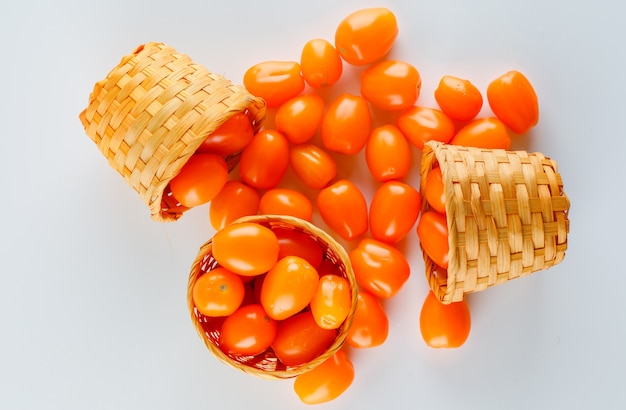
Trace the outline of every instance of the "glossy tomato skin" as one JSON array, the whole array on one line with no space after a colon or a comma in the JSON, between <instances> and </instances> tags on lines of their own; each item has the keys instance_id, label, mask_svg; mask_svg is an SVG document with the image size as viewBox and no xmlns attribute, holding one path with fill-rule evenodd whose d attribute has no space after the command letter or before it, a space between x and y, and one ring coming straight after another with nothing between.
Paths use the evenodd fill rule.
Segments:
<instances>
[{"instance_id":1,"label":"glossy tomato skin","mask_svg":"<svg viewBox=\"0 0 626 410\"><path fill-rule=\"evenodd\" d=\"M446 215L433 211L426 211L421 216L417 225L417 232L421 245L428 256L440 267L447 269L449 260L448 228L447 224Z\"/></svg>"},{"instance_id":2,"label":"glossy tomato skin","mask_svg":"<svg viewBox=\"0 0 626 410\"><path fill-rule=\"evenodd\" d=\"M388 181L379 186L373 195L370 207L369 220L370 232L374 238L385 243L394 244L402 240L413 228L418 218L422 199L420 193L410 185L399 181Z\"/></svg>"},{"instance_id":3,"label":"glossy tomato skin","mask_svg":"<svg viewBox=\"0 0 626 410\"><path fill-rule=\"evenodd\" d=\"M262 130L255 135L251 141L244 149L240 158L239 165L239 172L242 181L248 185L258 189L270 189L275 187L280 183L287 171L289 164L289 142L281 133L275 130Z\"/></svg>"},{"instance_id":4,"label":"glossy tomato skin","mask_svg":"<svg viewBox=\"0 0 626 410\"><path fill-rule=\"evenodd\" d=\"M364 234L368 228L367 204L364 196L360 190L353 182L344 179L336 182L320 191L317 198L317 205L321 216L325 223L336 233L342 238L346 240L353 240Z\"/></svg>"},{"instance_id":5,"label":"glossy tomato skin","mask_svg":"<svg viewBox=\"0 0 626 410\"><path fill-rule=\"evenodd\" d=\"M314 88L321 88L328 87L336 83L341 77L343 69L343 65L342 60L338 52L332 44L326 40L322 39L313 39L306 42L301 53L301 59L300 63L303 77L308 85Z\"/></svg>"},{"instance_id":6,"label":"glossy tomato skin","mask_svg":"<svg viewBox=\"0 0 626 410\"><path fill-rule=\"evenodd\" d=\"M343 59L350 64L358 66L370 64L384 57L391 49L398 33L398 27L395 15L388 8L367 8L356 11L345 17L339 24L335 33L335 47Z\"/></svg>"},{"instance_id":7,"label":"glossy tomato skin","mask_svg":"<svg viewBox=\"0 0 626 410\"><path fill-rule=\"evenodd\" d=\"M320 132L321 140L324 147L328 150L342 154L353 155L361 151L366 145L371 130L372 122L370 109L368 103L363 97L354 95L347 93L343 93L336 98L328 107L323 117Z\"/></svg>"},{"instance_id":8,"label":"glossy tomato skin","mask_svg":"<svg viewBox=\"0 0 626 410\"><path fill-rule=\"evenodd\" d=\"M308 262L317 270L321 264L323 259L323 252L319 243L309 235L306 233L298 230L278 227L274 227L273 231L278 239L279 247L279 259L288 256L298 256L304 259Z\"/></svg>"},{"instance_id":9,"label":"glossy tomato skin","mask_svg":"<svg viewBox=\"0 0 626 410\"><path fill-rule=\"evenodd\" d=\"M200 153L213 153L218 155L225 156L239 152L250 142L254 135L254 130L250 121L245 112L240 112L233 115L207 137L196 151Z\"/></svg>"},{"instance_id":10,"label":"glossy tomato skin","mask_svg":"<svg viewBox=\"0 0 626 410\"><path fill-rule=\"evenodd\" d=\"M197 310L204 315L212 317L227 316L231 314L239 308L244 298L245 290L243 282L240 276L221 267L218 267L201 275L194 284L192 291L192 299Z\"/></svg>"},{"instance_id":11,"label":"glossy tomato skin","mask_svg":"<svg viewBox=\"0 0 626 410\"><path fill-rule=\"evenodd\" d=\"M325 108L325 102L318 94L306 94L297 96L280 105L276 111L275 120L276 128L280 132L293 144L300 144L308 141L315 136L319 129L323 116Z\"/></svg>"},{"instance_id":12,"label":"glossy tomato skin","mask_svg":"<svg viewBox=\"0 0 626 410\"><path fill-rule=\"evenodd\" d=\"M244 86L251 94L264 99L268 108L276 107L290 99L298 95L304 90L305 84L304 80L301 75L301 68L299 63L294 61L265 61L252 66L244 73L243 82Z\"/></svg>"},{"instance_id":13,"label":"glossy tomato skin","mask_svg":"<svg viewBox=\"0 0 626 410\"><path fill-rule=\"evenodd\" d=\"M446 212L445 207L445 197L442 173L440 167L434 168L428 173L424 187L424 197L432 208L436 211L443 214Z\"/></svg>"},{"instance_id":14,"label":"glossy tomato skin","mask_svg":"<svg viewBox=\"0 0 626 410\"><path fill-rule=\"evenodd\" d=\"M518 134L523 134L538 123L539 117L539 108L537 95L532 85L526 76L517 70L512 70L495 79L487 86L487 98L492 112L508 127L514 132Z\"/></svg>"},{"instance_id":15,"label":"glossy tomato skin","mask_svg":"<svg viewBox=\"0 0 626 410\"><path fill-rule=\"evenodd\" d=\"M310 200L303 194L299 191L287 188L274 188L265 192L260 199L259 208L259 213L264 214L285 215L292 216L309 221L311 220L313 212L313 206Z\"/></svg>"},{"instance_id":16,"label":"glossy tomato skin","mask_svg":"<svg viewBox=\"0 0 626 410\"><path fill-rule=\"evenodd\" d=\"M457 348L463 345L469 336L471 327L471 317L469 308L465 300L448 304L441 303L436 297L432 291L430 291L424 301L420 314L420 329L423 339L429 347L438 348Z\"/></svg>"},{"instance_id":17,"label":"glossy tomato skin","mask_svg":"<svg viewBox=\"0 0 626 410\"><path fill-rule=\"evenodd\" d=\"M389 324L388 318L384 309L378 298L366 291L359 291L357 302L357 307L354 315L352 324L347 334L346 341L351 347L358 348L370 348L382 345L387 340Z\"/></svg>"},{"instance_id":18,"label":"glossy tomato skin","mask_svg":"<svg viewBox=\"0 0 626 410\"><path fill-rule=\"evenodd\" d=\"M220 349L226 353L234 356L247 355L254 356L262 353L270 347L275 338L277 325L276 321L269 317L259 304L250 304L241 307L232 314L226 317L220 329L219 342Z\"/></svg>"},{"instance_id":19,"label":"glossy tomato skin","mask_svg":"<svg viewBox=\"0 0 626 410\"><path fill-rule=\"evenodd\" d=\"M421 87L421 77L417 69L410 64L402 61L392 60L384 60L369 67L362 72L361 77L361 86L360 91L362 96L374 106L380 109L390 111L396 111L406 109L412 106L417 101Z\"/></svg>"},{"instance_id":20,"label":"glossy tomato skin","mask_svg":"<svg viewBox=\"0 0 626 410\"><path fill-rule=\"evenodd\" d=\"M388 124L374 129L370 135L366 147L365 155L367 167L372 175L376 180L381 182L400 179L406 177L411 167L412 157L411 149L409 143L400 130L394 124Z\"/></svg>"},{"instance_id":21,"label":"glossy tomato skin","mask_svg":"<svg viewBox=\"0 0 626 410\"><path fill-rule=\"evenodd\" d=\"M343 350L339 350L332 356L321 364L311 370L296 377L294 384L294 390L302 402L306 404L319 404L331 401L337 398L349 388L354 379L354 367L348 356Z\"/></svg>"},{"instance_id":22,"label":"glossy tomato skin","mask_svg":"<svg viewBox=\"0 0 626 410\"><path fill-rule=\"evenodd\" d=\"M483 104L483 100L482 95L476 86L468 80L453 76L445 75L441 79L434 93L434 97L442 111L452 119L457 121L464 122L471 120L480 112Z\"/></svg>"},{"instance_id":23,"label":"glossy tomato skin","mask_svg":"<svg viewBox=\"0 0 626 410\"><path fill-rule=\"evenodd\" d=\"M321 328L328 329L336 329L340 327L346 319L350 311L352 301L350 284L345 277L330 274L321 276L316 290L310 302L310 308L316 322Z\"/></svg>"},{"instance_id":24,"label":"glossy tomato skin","mask_svg":"<svg viewBox=\"0 0 626 410\"><path fill-rule=\"evenodd\" d=\"M447 143L452 139L455 133L455 126L453 121L442 111L434 108L419 106L413 106L403 111L397 118L396 123L398 127L409 141L421 151L424 147L425 143L432 140Z\"/></svg>"},{"instance_id":25,"label":"glossy tomato skin","mask_svg":"<svg viewBox=\"0 0 626 410\"><path fill-rule=\"evenodd\" d=\"M209 210L209 217L211 224L215 230L219 230L241 217L257 214L260 198L259 194L256 189L252 188L237 180L229 180L211 202Z\"/></svg>"},{"instance_id":26,"label":"glossy tomato skin","mask_svg":"<svg viewBox=\"0 0 626 410\"><path fill-rule=\"evenodd\" d=\"M504 123L495 117L486 117L473 120L458 131L450 142L450 144L470 147L474 147L492 149L503 149L508 150L511 146L511 139Z\"/></svg>"},{"instance_id":27,"label":"glossy tomato skin","mask_svg":"<svg viewBox=\"0 0 626 410\"><path fill-rule=\"evenodd\" d=\"M229 170L224 158L218 155L212 154L193 154L185 164L177 175L170 181L169 186L174 197L184 206L190 208L204 204L211 201L220 191L227 182Z\"/></svg>"},{"instance_id":28,"label":"glossy tomato skin","mask_svg":"<svg viewBox=\"0 0 626 410\"><path fill-rule=\"evenodd\" d=\"M306 143L292 146L289 153L289 161L292 169L298 178L308 187L314 189L321 189L327 186L335 177L337 173L337 167L336 162L333 157L321 148L313 144Z\"/></svg>"}]
</instances>

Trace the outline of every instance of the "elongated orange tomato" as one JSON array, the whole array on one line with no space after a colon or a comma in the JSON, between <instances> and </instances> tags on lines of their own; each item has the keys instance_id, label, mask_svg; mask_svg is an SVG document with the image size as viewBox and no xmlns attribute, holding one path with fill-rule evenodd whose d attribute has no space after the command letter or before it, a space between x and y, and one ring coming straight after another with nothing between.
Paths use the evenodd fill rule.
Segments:
<instances>
[{"instance_id":1,"label":"elongated orange tomato","mask_svg":"<svg viewBox=\"0 0 626 410\"><path fill-rule=\"evenodd\" d=\"M436 211L440 213L445 213L445 198L443 181L441 169L437 167L430 171L426 178L424 189L424 197L430 206Z\"/></svg>"},{"instance_id":2,"label":"elongated orange tomato","mask_svg":"<svg viewBox=\"0 0 626 410\"><path fill-rule=\"evenodd\" d=\"M215 154L207 154L199 153L192 155L179 172L169 183L172 194L183 206L191 208L211 201L220 191L228 180L228 167L223 157Z\"/></svg>"},{"instance_id":3,"label":"elongated orange tomato","mask_svg":"<svg viewBox=\"0 0 626 410\"><path fill-rule=\"evenodd\" d=\"M328 150L343 154L355 154L365 147L370 133L372 120L368 103L363 97L354 95L347 93L343 93L336 98L328 107L324 115L321 126L320 134L322 143Z\"/></svg>"},{"instance_id":4,"label":"elongated orange tomato","mask_svg":"<svg viewBox=\"0 0 626 410\"><path fill-rule=\"evenodd\" d=\"M369 220L370 231L373 237L377 240L391 244L395 244L404 238L413 228L418 218L422 199L420 193L410 185L399 181L387 181L380 186L375 192L370 205Z\"/></svg>"},{"instance_id":5,"label":"elongated orange tomato","mask_svg":"<svg viewBox=\"0 0 626 410\"><path fill-rule=\"evenodd\" d=\"M351 181L344 179L336 182L320 191L317 198L317 205L321 216L325 223L336 233L342 238L346 240L353 240L364 234L368 228L367 204L364 196L358 187Z\"/></svg>"},{"instance_id":6,"label":"elongated orange tomato","mask_svg":"<svg viewBox=\"0 0 626 410\"><path fill-rule=\"evenodd\" d=\"M268 108L276 107L299 94L304 90L305 84L304 80L301 75L301 68L299 63L294 61L265 61L252 66L244 73L243 82L245 88L252 94L265 100Z\"/></svg>"},{"instance_id":7,"label":"elongated orange tomato","mask_svg":"<svg viewBox=\"0 0 626 410\"><path fill-rule=\"evenodd\" d=\"M302 258L309 262L314 268L318 269L322 262L323 256L322 248L318 242L306 233L298 230L278 227L271 228L278 239L279 245L279 259L288 256L297 256Z\"/></svg>"},{"instance_id":8,"label":"elongated orange tomato","mask_svg":"<svg viewBox=\"0 0 626 410\"><path fill-rule=\"evenodd\" d=\"M317 288L310 302L310 308L316 322L321 328L328 329L336 329L340 327L346 319L349 313L351 306L351 291L349 283L344 277L330 274L320 277Z\"/></svg>"},{"instance_id":9,"label":"elongated orange tomato","mask_svg":"<svg viewBox=\"0 0 626 410\"><path fill-rule=\"evenodd\" d=\"M326 40L322 39L313 39L306 42L301 53L301 59L300 63L303 77L308 85L314 88L321 88L330 86L334 84L340 79L343 69L343 64L340 55L332 44Z\"/></svg>"},{"instance_id":10,"label":"elongated orange tomato","mask_svg":"<svg viewBox=\"0 0 626 410\"><path fill-rule=\"evenodd\" d=\"M330 154L323 149L313 144L305 143L291 146L289 154L289 159L291 167L298 178L308 187L314 189L321 189L327 186L335 177L337 173L337 167L336 162Z\"/></svg>"},{"instance_id":11,"label":"elongated orange tomato","mask_svg":"<svg viewBox=\"0 0 626 410\"><path fill-rule=\"evenodd\" d=\"M212 317L227 316L236 311L240 306L244 298L245 291L243 282L240 276L222 267L218 267L201 275L193 285L192 294L192 299L199 312L206 316Z\"/></svg>"},{"instance_id":12,"label":"elongated orange tomato","mask_svg":"<svg viewBox=\"0 0 626 410\"><path fill-rule=\"evenodd\" d=\"M405 110L397 117L396 122L397 126L411 143L419 149L423 149L425 143L432 140L447 143L452 139L455 133L455 126L453 121L442 111L434 108L419 106L414 106Z\"/></svg>"},{"instance_id":13,"label":"elongated orange tomato","mask_svg":"<svg viewBox=\"0 0 626 410\"><path fill-rule=\"evenodd\" d=\"M220 329L219 342L220 349L229 354L237 356L242 355L248 355L252 356L260 354L269 348L274 340L276 333L277 325L276 321L269 317L259 304L250 304L241 307L232 314L226 317Z\"/></svg>"},{"instance_id":14,"label":"elongated orange tomato","mask_svg":"<svg viewBox=\"0 0 626 410\"><path fill-rule=\"evenodd\" d=\"M458 121L464 122L473 119L481 110L483 103L483 99L481 94L477 87L468 80L453 76L445 75L441 79L434 93L434 97L442 111L452 119Z\"/></svg>"},{"instance_id":15,"label":"elongated orange tomato","mask_svg":"<svg viewBox=\"0 0 626 410\"><path fill-rule=\"evenodd\" d=\"M310 200L303 194L299 191L287 188L275 188L266 191L262 196L259 203L259 212L262 214L271 214L292 216L309 221L311 220L313 212L313 206Z\"/></svg>"},{"instance_id":16,"label":"elongated orange tomato","mask_svg":"<svg viewBox=\"0 0 626 410\"><path fill-rule=\"evenodd\" d=\"M447 224L446 215L440 213L435 211L426 211L421 216L417 225L417 232L421 245L428 256L440 267L447 269L449 260L448 228Z\"/></svg>"},{"instance_id":17,"label":"elongated orange tomato","mask_svg":"<svg viewBox=\"0 0 626 410\"><path fill-rule=\"evenodd\" d=\"M233 115L214 131L205 139L197 150L200 153L213 153L224 156L239 152L250 142L254 135L254 130L250 120L244 111Z\"/></svg>"},{"instance_id":18,"label":"elongated orange tomato","mask_svg":"<svg viewBox=\"0 0 626 410\"><path fill-rule=\"evenodd\" d=\"M319 404L331 401L337 398L349 388L354 379L354 367L348 356L343 350L339 350L332 356L321 364L311 370L296 377L294 384L294 390L302 402L306 404Z\"/></svg>"},{"instance_id":19,"label":"elongated orange tomato","mask_svg":"<svg viewBox=\"0 0 626 410\"><path fill-rule=\"evenodd\" d=\"M298 144L306 142L315 136L319 129L323 117L325 106L324 100L318 94L306 94L292 98L284 103L276 110L275 121L276 127L291 143Z\"/></svg>"},{"instance_id":20,"label":"elongated orange tomato","mask_svg":"<svg viewBox=\"0 0 626 410\"><path fill-rule=\"evenodd\" d=\"M362 290L358 292L357 305L352 324L347 334L346 341L351 347L360 348L370 348L382 345L387 340L389 324L387 315L380 301L373 294Z\"/></svg>"},{"instance_id":21,"label":"elongated orange tomato","mask_svg":"<svg viewBox=\"0 0 626 410\"><path fill-rule=\"evenodd\" d=\"M423 338L427 345L434 348L457 348L463 345L466 341L470 333L471 325L471 317L469 308L465 300L448 304L441 303L436 297L432 291L430 291L424 301L420 314L420 330Z\"/></svg>"},{"instance_id":22,"label":"elongated orange tomato","mask_svg":"<svg viewBox=\"0 0 626 410\"><path fill-rule=\"evenodd\" d=\"M527 77L517 70L512 70L491 81L487 88L487 98L492 112L508 127L514 132L518 134L523 134L538 123L539 117L539 112L538 99L535 90Z\"/></svg>"},{"instance_id":23,"label":"elongated orange tomato","mask_svg":"<svg viewBox=\"0 0 626 410\"><path fill-rule=\"evenodd\" d=\"M421 77L417 69L410 64L402 61L392 60L386 60L375 64L363 71L361 75L361 95L374 106L382 110L395 111L406 109L411 106L417 101L421 87Z\"/></svg>"},{"instance_id":24,"label":"elongated orange tomato","mask_svg":"<svg viewBox=\"0 0 626 410\"><path fill-rule=\"evenodd\" d=\"M211 202L209 209L209 216L211 224L215 230L219 230L241 217L257 214L260 199L259 194L256 189L252 188L237 180L229 180Z\"/></svg>"},{"instance_id":25,"label":"elongated orange tomato","mask_svg":"<svg viewBox=\"0 0 626 410\"><path fill-rule=\"evenodd\" d=\"M385 181L405 178L410 169L412 160L412 155L409 143L400 130L394 124L388 124L374 129L370 135L366 147L365 155L368 168L373 177L380 182Z\"/></svg>"},{"instance_id":26,"label":"elongated orange tomato","mask_svg":"<svg viewBox=\"0 0 626 410\"><path fill-rule=\"evenodd\" d=\"M241 155L239 163L239 172L242 181L248 185L258 189L270 189L276 187L283 178L289 166L289 142L281 133L275 130L262 130L254 136L250 143L245 147Z\"/></svg>"},{"instance_id":27,"label":"elongated orange tomato","mask_svg":"<svg viewBox=\"0 0 626 410\"><path fill-rule=\"evenodd\" d=\"M488 117L473 120L458 131L451 140L449 144L473 147L492 149L503 149L508 150L511 146L511 138L503 122L495 117Z\"/></svg>"}]
</instances>

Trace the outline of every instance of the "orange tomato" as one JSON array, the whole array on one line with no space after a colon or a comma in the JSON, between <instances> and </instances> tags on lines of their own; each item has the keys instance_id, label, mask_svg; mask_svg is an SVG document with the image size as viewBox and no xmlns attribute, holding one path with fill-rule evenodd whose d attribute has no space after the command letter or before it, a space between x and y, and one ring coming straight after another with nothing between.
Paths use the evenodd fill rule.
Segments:
<instances>
[{"instance_id":1,"label":"orange tomato","mask_svg":"<svg viewBox=\"0 0 626 410\"><path fill-rule=\"evenodd\" d=\"M375 64L361 72L361 82L360 91L362 96L374 106L383 110L396 111L405 109L410 107L417 101L421 87L421 78L417 69L413 66L405 62L393 60L386 60Z\"/></svg>"},{"instance_id":2,"label":"orange tomato","mask_svg":"<svg viewBox=\"0 0 626 410\"><path fill-rule=\"evenodd\" d=\"M356 11L345 17L339 24L335 33L335 47L345 61L353 65L366 65L378 60L385 56L390 50L398 34L398 27L395 15L387 8L377 7L379 8L367 8Z\"/></svg>"},{"instance_id":3,"label":"orange tomato","mask_svg":"<svg viewBox=\"0 0 626 410\"><path fill-rule=\"evenodd\" d=\"M222 156L226 156L241 151L250 141L254 135L254 130L250 121L245 112L240 112L233 115L214 131L205 139L197 150L197 152L214 153Z\"/></svg>"},{"instance_id":4,"label":"orange tomato","mask_svg":"<svg viewBox=\"0 0 626 410\"><path fill-rule=\"evenodd\" d=\"M402 112L396 119L396 124L408 140L419 149L423 149L425 143L432 140L447 143L453 138L455 131L455 127L454 123L443 111L433 108L418 106L413 106Z\"/></svg>"},{"instance_id":5,"label":"orange tomato","mask_svg":"<svg viewBox=\"0 0 626 410\"><path fill-rule=\"evenodd\" d=\"M391 298L401 289L408 279L410 275L410 267L408 262L404 255L398 249L393 246L377 240L369 238L364 238L359 242L358 246L349 252L349 258L353 266L356 280L360 287L378 297L383 298Z\"/></svg>"},{"instance_id":6,"label":"orange tomato","mask_svg":"<svg viewBox=\"0 0 626 410\"><path fill-rule=\"evenodd\" d=\"M274 227L273 231L278 239L279 247L279 254L278 258L281 259L286 256L298 256L306 260L316 269L321 265L323 257L322 249L319 243L312 237L306 233L298 230L278 227Z\"/></svg>"},{"instance_id":7,"label":"orange tomato","mask_svg":"<svg viewBox=\"0 0 626 410\"><path fill-rule=\"evenodd\" d=\"M303 77L307 84L314 88L321 88L330 86L334 84L340 79L343 69L343 64L340 55L331 43L323 39L313 39L305 43L301 55L301 59L300 63Z\"/></svg>"},{"instance_id":8,"label":"orange tomato","mask_svg":"<svg viewBox=\"0 0 626 410\"><path fill-rule=\"evenodd\" d=\"M319 327L326 329L336 329L340 327L346 319L349 313L351 306L351 291L349 283L344 277L330 274L321 276L316 290L310 302L310 308L313 316Z\"/></svg>"},{"instance_id":9,"label":"orange tomato","mask_svg":"<svg viewBox=\"0 0 626 410\"><path fill-rule=\"evenodd\" d=\"M310 221L313 213L313 206L311 202L305 195L298 191L286 188L275 188L267 191L262 195L259 205L259 213L264 214L287 215L297 217L305 220Z\"/></svg>"},{"instance_id":10,"label":"orange tomato","mask_svg":"<svg viewBox=\"0 0 626 410\"><path fill-rule=\"evenodd\" d=\"M468 121L475 117L481 110L483 103L483 99L481 94L477 87L468 80L449 75L445 75L441 79L434 93L435 99L442 111L451 119L463 122Z\"/></svg>"},{"instance_id":11,"label":"orange tomato","mask_svg":"<svg viewBox=\"0 0 626 410\"><path fill-rule=\"evenodd\" d=\"M512 70L493 80L487 87L487 98L492 112L508 127L514 132L518 134L523 134L538 123L539 117L539 112L538 99L535 91L528 78L518 71Z\"/></svg>"},{"instance_id":12,"label":"orange tomato","mask_svg":"<svg viewBox=\"0 0 626 410\"><path fill-rule=\"evenodd\" d=\"M325 106L324 100L318 94L307 94L295 97L284 103L276 110L275 119L276 128L280 132L293 144L298 144L303 143L311 139L319 130L324 112Z\"/></svg>"},{"instance_id":13,"label":"orange tomato","mask_svg":"<svg viewBox=\"0 0 626 410\"><path fill-rule=\"evenodd\" d=\"M235 273L246 276L255 276L266 272L274 266L278 259L279 246L277 237L271 229L259 224L250 222L231 224L216 232L212 240L212 255L218 264Z\"/></svg>"},{"instance_id":14,"label":"orange tomato","mask_svg":"<svg viewBox=\"0 0 626 410\"><path fill-rule=\"evenodd\" d=\"M469 308L465 300L448 304L441 303L436 297L432 291L430 291L424 301L420 314L420 330L423 338L427 345L434 348L457 348L463 345L467 339L469 335L471 327L471 318Z\"/></svg>"},{"instance_id":15,"label":"orange tomato","mask_svg":"<svg viewBox=\"0 0 626 410\"><path fill-rule=\"evenodd\" d=\"M204 315L212 317L223 316L228 316L238 309L242 303L245 291L243 282L240 276L221 267L218 267L201 275L194 284L192 291L192 299L197 310Z\"/></svg>"},{"instance_id":16,"label":"orange tomato","mask_svg":"<svg viewBox=\"0 0 626 410\"><path fill-rule=\"evenodd\" d=\"M299 94L304 90L305 84L304 80L301 75L301 69L300 64L294 61L267 61L253 65L244 73L243 82L244 86L251 94L264 99L268 108L276 107Z\"/></svg>"},{"instance_id":17,"label":"orange tomato","mask_svg":"<svg viewBox=\"0 0 626 410\"><path fill-rule=\"evenodd\" d=\"M440 267L447 269L449 260L448 228L447 224L446 215L440 213L435 211L426 211L421 216L417 225L417 233L422 247L428 256Z\"/></svg>"},{"instance_id":18,"label":"orange tomato","mask_svg":"<svg viewBox=\"0 0 626 410\"><path fill-rule=\"evenodd\" d=\"M424 197L432 208L436 211L442 214L446 212L445 207L445 195L441 169L437 167L431 170L427 175L424 187Z\"/></svg>"},{"instance_id":19,"label":"orange tomato","mask_svg":"<svg viewBox=\"0 0 626 410\"><path fill-rule=\"evenodd\" d=\"M509 149L511 145L511 139L504 123L495 117L487 117L485 118L475 119L466 125L457 132L450 142L450 144L473 147L492 149Z\"/></svg>"},{"instance_id":20,"label":"orange tomato","mask_svg":"<svg viewBox=\"0 0 626 410\"><path fill-rule=\"evenodd\" d=\"M306 404L319 404L331 401L337 398L349 388L354 379L354 367L348 356L343 350L339 350L332 356L321 364L311 370L296 377L294 383L294 390L302 402Z\"/></svg>"},{"instance_id":21,"label":"orange tomato","mask_svg":"<svg viewBox=\"0 0 626 410\"><path fill-rule=\"evenodd\" d=\"M282 320L292 316L302 310L308 305L314 294L319 280L319 276L315 268L308 262L304 259L296 256L286 256L279 260L267 273L263 282L261 290L260 298L262 306L270 317L276 320Z\"/></svg>"},{"instance_id":22,"label":"orange tomato","mask_svg":"<svg viewBox=\"0 0 626 410\"><path fill-rule=\"evenodd\" d=\"M275 130L262 130L254 136L252 140L244 149L240 158L239 166L240 179L248 185L258 189L270 189L276 187L280 182L286 173L289 165L289 144L287 139L279 132Z\"/></svg>"},{"instance_id":23,"label":"orange tomato","mask_svg":"<svg viewBox=\"0 0 626 410\"><path fill-rule=\"evenodd\" d=\"M326 151L315 145L306 143L290 147L289 159L291 167L298 178L308 187L314 189L321 189L325 187L335 178L337 171L337 166L335 160Z\"/></svg>"},{"instance_id":24,"label":"orange tomato","mask_svg":"<svg viewBox=\"0 0 626 410\"><path fill-rule=\"evenodd\" d=\"M360 348L369 348L382 345L387 340L389 323L385 310L379 300L372 294L366 291L359 291L356 309L351 326L346 337L346 341L351 347Z\"/></svg>"},{"instance_id":25,"label":"orange tomato","mask_svg":"<svg viewBox=\"0 0 626 410\"><path fill-rule=\"evenodd\" d=\"M237 180L229 180L211 202L209 209L209 219L214 229L219 230L241 217L257 214L260 198L258 192L254 189Z\"/></svg>"},{"instance_id":26,"label":"orange tomato","mask_svg":"<svg viewBox=\"0 0 626 410\"><path fill-rule=\"evenodd\" d=\"M367 203L365 198L360 190L353 182L344 179L336 182L320 191L317 197L317 205L321 216L325 223L336 233L342 238L346 240L353 240L365 233L368 228Z\"/></svg>"},{"instance_id":27,"label":"orange tomato","mask_svg":"<svg viewBox=\"0 0 626 410\"><path fill-rule=\"evenodd\" d=\"M419 215L421 203L421 195L416 189L405 183L397 181L388 181L379 186L372 198L369 215L369 221L370 231L373 237L377 240L391 244L395 244L401 240L411 231L417 220Z\"/></svg>"},{"instance_id":28,"label":"orange tomato","mask_svg":"<svg viewBox=\"0 0 626 410\"><path fill-rule=\"evenodd\" d=\"M382 182L395 179L402 179L407 175L411 167L412 157L411 149L407 140L399 129L395 125L389 124L374 129L370 135L366 147L365 156L367 165L370 172L375 179Z\"/></svg>"},{"instance_id":29,"label":"orange tomato","mask_svg":"<svg viewBox=\"0 0 626 410\"><path fill-rule=\"evenodd\" d=\"M321 140L324 147L331 151L343 154L356 154L366 145L371 129L372 120L368 102L362 97L346 93L342 93L328 107L323 117L320 132Z\"/></svg>"},{"instance_id":30,"label":"orange tomato","mask_svg":"<svg viewBox=\"0 0 626 410\"><path fill-rule=\"evenodd\" d=\"M185 164L180 171L169 183L172 194L182 205L189 208L201 205L211 201L220 191L227 182L229 170L224 158L218 155L212 154L193 154Z\"/></svg>"},{"instance_id":31,"label":"orange tomato","mask_svg":"<svg viewBox=\"0 0 626 410\"><path fill-rule=\"evenodd\" d=\"M219 346L221 350L228 354L237 356L242 355L254 356L262 353L269 348L274 340L276 333L277 325L276 321L269 317L259 304L250 304L241 307L233 313L225 318L220 330L219 341Z\"/></svg>"}]
</instances>

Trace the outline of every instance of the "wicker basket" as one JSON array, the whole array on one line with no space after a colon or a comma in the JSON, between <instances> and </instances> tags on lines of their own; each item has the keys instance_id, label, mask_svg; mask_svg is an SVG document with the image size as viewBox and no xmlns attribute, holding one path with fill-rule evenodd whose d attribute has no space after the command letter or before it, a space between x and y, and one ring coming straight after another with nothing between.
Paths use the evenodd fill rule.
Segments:
<instances>
[{"instance_id":1,"label":"wicker basket","mask_svg":"<svg viewBox=\"0 0 626 410\"><path fill-rule=\"evenodd\" d=\"M270 228L278 228L291 229L307 234L319 244L323 251L324 258L329 260L338 267L339 272L348 280L351 290L351 308L346 319L338 329L336 338L325 352L310 362L295 366L286 366L279 361L271 348L261 355L255 356L231 356L222 351L219 346L219 340L221 319L203 316L195 307L192 297L192 291L195 283L202 274L219 266L211 254L212 244L211 240L202 245L190 271L187 298L190 315L195 328L209 350L220 360L229 366L249 374L268 379L284 379L291 378L308 371L322 363L340 349L344 342L352 322L356 308L358 288L348 255L344 248L329 235L312 224L297 217L273 215L255 215L241 218L232 223L256 222Z\"/></svg>"},{"instance_id":2,"label":"wicker basket","mask_svg":"<svg viewBox=\"0 0 626 410\"><path fill-rule=\"evenodd\" d=\"M206 137L235 113L246 112L256 132L259 128L265 115L265 101L251 95L243 88L193 62L188 56L178 53L170 46L160 43L148 43L138 47L134 52L123 57L118 65L110 71L106 78L96 83L90 96L88 106L79 116L87 134L96 144L109 163L141 197L148 206L153 219L157 221L175 221L188 209L175 202L168 189L169 181L176 175ZM238 153L226 158L230 170L238 163Z\"/></svg>"},{"instance_id":3,"label":"wicker basket","mask_svg":"<svg viewBox=\"0 0 626 410\"><path fill-rule=\"evenodd\" d=\"M541 154L522 151L491 150L442 144L437 142L428 142L423 150L420 185L423 190L427 175L436 164L441 168L444 188L450 251L448 272L437 267L423 251L427 281L431 289L444 304L462 300L465 295L556 265L563 260L567 247L569 201L563 189L563 183L557 169L557 163ZM429 210L427 201L423 201L421 212Z\"/></svg>"}]
</instances>

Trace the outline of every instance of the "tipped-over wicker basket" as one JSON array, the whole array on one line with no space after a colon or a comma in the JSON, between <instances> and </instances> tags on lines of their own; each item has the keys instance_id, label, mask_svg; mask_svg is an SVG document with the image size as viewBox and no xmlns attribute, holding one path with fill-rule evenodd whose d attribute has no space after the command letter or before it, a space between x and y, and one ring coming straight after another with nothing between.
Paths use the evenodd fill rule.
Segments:
<instances>
[{"instance_id":1,"label":"tipped-over wicker basket","mask_svg":"<svg viewBox=\"0 0 626 410\"><path fill-rule=\"evenodd\" d=\"M342 276L348 280L351 291L351 306L348 316L337 330L337 335L334 341L325 352L310 362L295 366L287 366L280 362L271 348L259 356L239 356L229 355L220 349L219 344L220 326L221 322L220 318L212 318L202 315L195 307L192 296L194 284L202 274L210 271L218 266L212 255L212 240L207 241L200 249L190 271L187 296L189 312L194 326L207 347L218 359L229 366L249 374L268 379L285 379L294 377L313 369L330 357L342 347L353 319L357 304L358 287L348 255L344 248L328 234L311 223L296 217L276 215L257 215L240 218L232 224L252 222L271 228L291 229L305 234L314 239L321 247L324 257L335 265Z\"/></svg>"},{"instance_id":2,"label":"tipped-over wicker basket","mask_svg":"<svg viewBox=\"0 0 626 410\"><path fill-rule=\"evenodd\" d=\"M141 197L148 206L153 219L157 221L176 221L187 209L174 201L168 189L169 182L180 170L206 137L235 113L246 112L256 132L259 128L265 115L265 104L263 100L253 96L241 87L195 63L187 56L162 43L146 43L122 58L119 64L111 70L103 80L97 82L89 98L89 105L79 116L87 134L96 144L109 163ZM226 160L231 170L238 161L239 155L235 154Z\"/></svg>"},{"instance_id":3,"label":"tipped-over wicker basket","mask_svg":"<svg viewBox=\"0 0 626 410\"><path fill-rule=\"evenodd\" d=\"M423 251L427 279L432 290L444 304L462 300L465 295L556 265L563 260L567 247L569 201L563 189L563 184L556 162L540 153L484 149L430 142L425 145L422 158L420 187L423 191L427 175L436 166L441 167L444 189L450 251L447 272L439 268ZM421 212L425 212L430 206L423 200Z\"/></svg>"}]
</instances>

